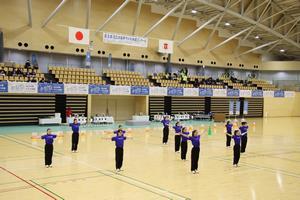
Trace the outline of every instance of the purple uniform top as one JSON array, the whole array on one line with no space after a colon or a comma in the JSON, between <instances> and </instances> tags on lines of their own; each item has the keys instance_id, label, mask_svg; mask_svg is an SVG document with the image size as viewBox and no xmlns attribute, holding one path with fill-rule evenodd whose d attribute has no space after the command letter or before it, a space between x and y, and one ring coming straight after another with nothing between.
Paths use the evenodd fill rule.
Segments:
<instances>
[{"instance_id":1,"label":"purple uniform top","mask_svg":"<svg viewBox=\"0 0 300 200\"><path fill-rule=\"evenodd\" d=\"M183 132L181 133L187 136L188 137L182 136L181 135L182 141L182 142L186 142L189 138L188 139L189 132Z\"/></svg>"},{"instance_id":2,"label":"purple uniform top","mask_svg":"<svg viewBox=\"0 0 300 200\"><path fill-rule=\"evenodd\" d=\"M175 128L175 133L180 133L182 129L182 126L173 126L174 130Z\"/></svg>"},{"instance_id":3,"label":"purple uniform top","mask_svg":"<svg viewBox=\"0 0 300 200\"><path fill-rule=\"evenodd\" d=\"M170 122L170 120L165 120L165 119L160 122L162 123L164 127L169 126Z\"/></svg>"},{"instance_id":4,"label":"purple uniform top","mask_svg":"<svg viewBox=\"0 0 300 200\"><path fill-rule=\"evenodd\" d=\"M46 144L53 144L54 140L54 138L58 137L57 136L53 134L47 134L42 136L41 135L41 139L44 139Z\"/></svg>"},{"instance_id":5,"label":"purple uniform top","mask_svg":"<svg viewBox=\"0 0 300 200\"><path fill-rule=\"evenodd\" d=\"M241 140L240 136L236 135L235 136L234 134L233 139L235 143L235 145L240 145Z\"/></svg>"},{"instance_id":6,"label":"purple uniform top","mask_svg":"<svg viewBox=\"0 0 300 200\"><path fill-rule=\"evenodd\" d=\"M191 140L193 147L200 147L200 135L196 135L198 136L193 136L189 137L189 140Z\"/></svg>"},{"instance_id":7,"label":"purple uniform top","mask_svg":"<svg viewBox=\"0 0 300 200\"><path fill-rule=\"evenodd\" d=\"M245 126L241 126L239 129L241 133L242 136L247 136L248 132L248 126L247 125Z\"/></svg>"},{"instance_id":8,"label":"purple uniform top","mask_svg":"<svg viewBox=\"0 0 300 200\"><path fill-rule=\"evenodd\" d=\"M124 144L124 140L126 140L126 137L122 136L115 136L114 138L113 136L111 140L116 142L115 143L115 144L117 148L123 148Z\"/></svg>"}]
</instances>

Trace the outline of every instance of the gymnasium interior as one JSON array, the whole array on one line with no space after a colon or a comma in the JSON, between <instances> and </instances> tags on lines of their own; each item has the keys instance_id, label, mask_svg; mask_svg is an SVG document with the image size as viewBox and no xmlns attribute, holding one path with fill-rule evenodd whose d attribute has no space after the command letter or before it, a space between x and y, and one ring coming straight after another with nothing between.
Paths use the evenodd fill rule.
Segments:
<instances>
[{"instance_id":1,"label":"gymnasium interior","mask_svg":"<svg viewBox=\"0 0 300 200\"><path fill-rule=\"evenodd\" d=\"M300 0L295 0L0 0L0 199L45 200L141 199L208 200L297 200L300 194ZM192 153L195 143L189 137L186 159L182 158L174 149L176 135L173 127L178 121L191 135L194 130L200 133L198 171L191 171ZM247 122L247 151L240 154L239 165L233 166L236 140L232 138L231 145L226 147L226 126L229 122L233 124L232 131L241 130L242 123ZM123 163L122 171L114 166L118 156L115 152L114 131L120 129L125 132ZM45 165L47 143L43 139L49 128L54 135L52 164ZM80 124L78 150L72 148L75 119ZM162 141L168 119L168 142Z\"/></svg>"}]
</instances>

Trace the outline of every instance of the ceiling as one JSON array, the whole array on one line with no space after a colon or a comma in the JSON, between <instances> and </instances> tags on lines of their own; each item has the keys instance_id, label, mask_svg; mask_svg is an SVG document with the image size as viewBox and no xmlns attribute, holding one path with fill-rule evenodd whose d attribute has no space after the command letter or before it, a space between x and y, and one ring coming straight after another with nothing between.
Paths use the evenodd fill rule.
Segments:
<instances>
[{"instance_id":1,"label":"ceiling","mask_svg":"<svg viewBox=\"0 0 300 200\"><path fill-rule=\"evenodd\" d=\"M300 60L300 0L144 0L144 3L161 7L166 10L170 10L181 3L181 6L173 13L179 17L191 17L203 23L204 23L217 15L219 16L209 24L213 33L217 30L225 30L230 33L232 37L240 40L239 45L236 50L246 42L250 42L256 44L253 50L275 55L282 57L283 59L294 60ZM238 35L238 33L248 28L248 30ZM211 38L211 37L206 38L208 44ZM180 15L183 11L184 15Z\"/></svg>"}]
</instances>

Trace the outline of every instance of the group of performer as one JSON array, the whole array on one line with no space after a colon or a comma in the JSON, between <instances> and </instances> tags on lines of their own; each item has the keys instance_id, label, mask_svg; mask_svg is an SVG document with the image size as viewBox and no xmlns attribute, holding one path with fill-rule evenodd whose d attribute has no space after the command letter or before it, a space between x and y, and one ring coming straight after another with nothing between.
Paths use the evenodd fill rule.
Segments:
<instances>
[{"instance_id":1,"label":"group of performer","mask_svg":"<svg viewBox=\"0 0 300 200\"><path fill-rule=\"evenodd\" d=\"M198 173L198 166L200 151L200 139L203 132L196 130L192 130L190 134L188 127L183 127L179 121L173 126L175 134L175 152L177 153L181 152L181 160L186 161L186 157L188 148L188 141L191 141L192 146L191 153L191 172L194 174ZM233 125L229 119L225 125L226 129L226 147L229 148L231 143L232 138L234 140L233 157L233 165L237 167L239 162L240 154L246 152L247 140L248 126L246 121L241 121L241 126L237 129L233 130L234 124ZM120 124L118 129L113 132L114 136L110 140L115 142L115 164L117 173L121 170L123 164L124 146L124 141L128 138L125 136L126 132ZM45 140L45 165L47 168L52 166L53 145L54 139L58 136L52 133L49 127L46 134L40 137ZM71 150L74 154L77 150L79 139L79 130L80 124L75 117L73 123L69 124L73 131L72 136L72 141ZM163 145L167 144L169 135L170 120L165 116L161 122L163 125ZM237 126L237 122L235 125Z\"/></svg>"}]
</instances>

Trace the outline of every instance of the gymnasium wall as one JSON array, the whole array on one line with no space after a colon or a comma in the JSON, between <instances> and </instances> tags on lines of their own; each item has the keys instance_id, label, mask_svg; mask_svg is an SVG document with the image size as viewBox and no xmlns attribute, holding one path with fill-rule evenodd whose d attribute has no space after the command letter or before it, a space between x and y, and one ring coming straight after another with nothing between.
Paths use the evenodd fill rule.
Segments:
<instances>
[{"instance_id":1,"label":"gymnasium wall","mask_svg":"<svg viewBox=\"0 0 300 200\"><path fill-rule=\"evenodd\" d=\"M92 116L98 114L105 114L113 116L116 121L121 121L131 119L133 115L141 113L147 114L148 113L147 102L147 98L149 97L141 96L99 96L93 95L95 96L91 96L91 111L90 115Z\"/></svg>"},{"instance_id":2,"label":"gymnasium wall","mask_svg":"<svg viewBox=\"0 0 300 200\"><path fill-rule=\"evenodd\" d=\"M264 116L267 117L299 117L300 115L300 92L296 92L296 94L295 98L264 98Z\"/></svg>"},{"instance_id":3,"label":"gymnasium wall","mask_svg":"<svg viewBox=\"0 0 300 200\"><path fill-rule=\"evenodd\" d=\"M87 46L68 44L68 26L84 27L86 19L86 0L68 1L46 27L41 28L44 21L49 15L59 4L61 0L32 0L32 27L28 26L27 1L19 0L11 0L1 4L0 11L0 23L4 33L4 48L13 49L50 52L49 54L54 53L80 55L86 55ZM173 31L177 22L177 17L169 17L154 30L149 36L149 48L143 48L115 45L106 44L102 42L102 33L95 34L95 30L122 4L123 0L116 0L112 1L104 0L93 0L89 27L91 30L91 38L94 42L94 50L91 57L107 57L111 53L113 58L128 59L127 57L123 57L123 53L130 53L130 59L157 62L166 62L161 55L157 54L158 44L158 39L171 39ZM175 46L174 53L171 60L172 63L182 64L197 65L197 61L201 59L204 65L209 65L213 61L217 63L212 66L219 67L226 67L228 62L233 64L229 67L238 69L239 64L244 64L244 69L254 69L253 65L258 65L260 70L261 60L261 56L258 54L250 53L237 58L233 51L238 44L238 40L233 40L212 52L207 51L227 38L219 36L218 30L213 36L211 41L206 49L202 48L213 28L208 26L179 47ZM137 8L137 3L132 1L105 26L103 31L127 34L131 35ZM143 4L141 14L137 26L136 34L141 36L154 24L162 17L162 14L151 13L151 6ZM193 19L188 19L184 18L175 38L175 42L180 41L195 30L198 24L203 24ZM250 49L252 47L242 47L236 52L239 54ZM45 49L45 45L54 45L54 50ZM148 59L141 59L141 54L148 55ZM75 52L76 48L83 49L85 52ZM105 51L104 55L99 55L97 50ZM23 46L24 42L28 44L28 47ZM178 60L184 57L184 62ZM22 46L17 46L20 41Z\"/></svg>"}]
</instances>

